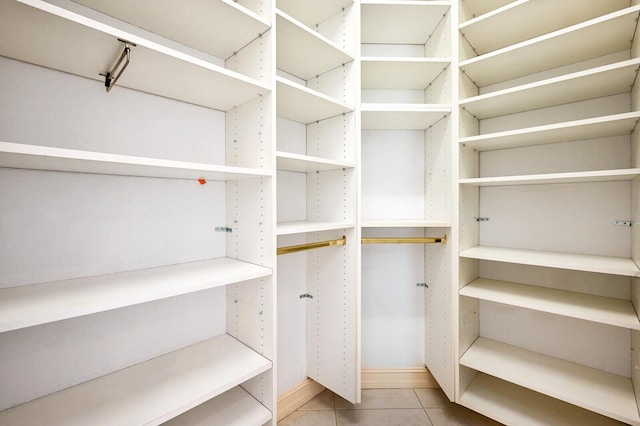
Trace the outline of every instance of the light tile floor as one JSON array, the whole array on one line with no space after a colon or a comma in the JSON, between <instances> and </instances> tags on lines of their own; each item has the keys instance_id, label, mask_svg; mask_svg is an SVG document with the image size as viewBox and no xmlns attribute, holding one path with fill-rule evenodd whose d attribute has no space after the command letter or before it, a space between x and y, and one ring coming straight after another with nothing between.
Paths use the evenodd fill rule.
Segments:
<instances>
[{"instance_id":1,"label":"light tile floor","mask_svg":"<svg viewBox=\"0 0 640 426\"><path fill-rule=\"evenodd\" d=\"M362 403L355 405L326 390L299 409L279 422L278 426L332 426L355 425L378 426L423 426L427 425L440 426L480 426L499 425L501 424L465 408L450 402L440 389L363 389L362 394Z\"/></svg>"}]
</instances>

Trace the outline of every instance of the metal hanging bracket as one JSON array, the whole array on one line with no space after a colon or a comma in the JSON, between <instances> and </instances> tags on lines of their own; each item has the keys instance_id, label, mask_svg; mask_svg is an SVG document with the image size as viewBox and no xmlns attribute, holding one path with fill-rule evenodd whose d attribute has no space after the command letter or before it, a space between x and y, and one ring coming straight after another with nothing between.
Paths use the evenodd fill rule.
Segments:
<instances>
[{"instance_id":1,"label":"metal hanging bracket","mask_svg":"<svg viewBox=\"0 0 640 426\"><path fill-rule=\"evenodd\" d=\"M122 39L117 40L125 44L122 52L117 60L115 64L110 71L105 74L99 74L105 77L104 84L107 92L111 92L110 91L122 75L124 71L130 63L131 51L130 45L136 47L136 44L130 42Z\"/></svg>"}]
</instances>

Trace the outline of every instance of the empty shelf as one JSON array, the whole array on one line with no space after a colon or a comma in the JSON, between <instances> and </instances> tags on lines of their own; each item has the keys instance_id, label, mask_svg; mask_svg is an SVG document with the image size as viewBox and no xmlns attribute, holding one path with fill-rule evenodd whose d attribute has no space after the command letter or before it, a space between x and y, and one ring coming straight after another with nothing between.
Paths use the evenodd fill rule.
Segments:
<instances>
[{"instance_id":1,"label":"empty shelf","mask_svg":"<svg viewBox=\"0 0 640 426\"><path fill-rule=\"evenodd\" d=\"M510 148L565 142L624 135L629 135L636 125L640 117L640 111L632 112L552 124L521 129L500 132L463 138L459 139L459 143L479 151L483 151Z\"/></svg>"},{"instance_id":2,"label":"empty shelf","mask_svg":"<svg viewBox=\"0 0 640 426\"><path fill-rule=\"evenodd\" d=\"M413 227L420 228L443 228L452 226L451 222L444 222L416 219L363 219L360 225L364 228L379 228L404 227L409 228Z\"/></svg>"},{"instance_id":3,"label":"empty shelf","mask_svg":"<svg viewBox=\"0 0 640 426\"><path fill-rule=\"evenodd\" d=\"M584 100L629 92L635 80L640 59L632 59L617 63L586 70L507 89L497 91L461 100L460 105L463 109L472 114L478 119L482 119L558 105Z\"/></svg>"},{"instance_id":4,"label":"empty shelf","mask_svg":"<svg viewBox=\"0 0 640 426\"><path fill-rule=\"evenodd\" d=\"M634 6L550 33L473 58L459 62L461 70L480 87L555 68L629 49L635 30L640 6Z\"/></svg>"},{"instance_id":5,"label":"empty shelf","mask_svg":"<svg viewBox=\"0 0 640 426\"><path fill-rule=\"evenodd\" d=\"M475 17L483 15L491 11L506 5L512 2L514 0L466 0L461 4L461 8L465 11L464 15Z\"/></svg>"},{"instance_id":6,"label":"empty shelf","mask_svg":"<svg viewBox=\"0 0 640 426\"><path fill-rule=\"evenodd\" d=\"M462 394L460 398L460 404L480 413L491 417L507 425L530 426L573 426L577 425L620 426L619 422L612 419L545 395L484 374L478 373L469 386Z\"/></svg>"},{"instance_id":7,"label":"empty shelf","mask_svg":"<svg viewBox=\"0 0 640 426\"><path fill-rule=\"evenodd\" d=\"M102 174L199 180L200 179L223 181L242 179L263 176L270 176L272 172L263 170L178 161L102 153L87 151L0 142L0 167L43 170Z\"/></svg>"},{"instance_id":8,"label":"empty shelf","mask_svg":"<svg viewBox=\"0 0 640 426\"><path fill-rule=\"evenodd\" d=\"M459 293L460 295L494 302L529 309L631 329L640 330L640 322L632 304L629 300L618 299L534 286L480 278L462 288Z\"/></svg>"},{"instance_id":9,"label":"empty shelf","mask_svg":"<svg viewBox=\"0 0 640 426\"><path fill-rule=\"evenodd\" d=\"M272 413L249 394L245 390L238 386L210 400L163 424L165 426L260 426L272 419Z\"/></svg>"},{"instance_id":10,"label":"empty shelf","mask_svg":"<svg viewBox=\"0 0 640 426\"><path fill-rule=\"evenodd\" d=\"M0 424L20 424L56 426L79 425L158 425L270 369L271 362L228 335L221 336L187 347L99 378L15 407L0 413Z\"/></svg>"},{"instance_id":11,"label":"empty shelf","mask_svg":"<svg viewBox=\"0 0 640 426\"><path fill-rule=\"evenodd\" d=\"M195 292L272 275L271 269L227 258L194 262L76 279L0 289L0 332L8 331L100 312Z\"/></svg>"},{"instance_id":12,"label":"empty shelf","mask_svg":"<svg viewBox=\"0 0 640 426\"><path fill-rule=\"evenodd\" d=\"M560 359L537 353L481 337L479 337L464 354L460 359L460 364L529 389L554 397L624 422L640 423L634 391L630 379Z\"/></svg>"},{"instance_id":13,"label":"empty shelf","mask_svg":"<svg viewBox=\"0 0 640 426\"><path fill-rule=\"evenodd\" d=\"M334 221L336 222L324 221L297 221L295 222L280 222L277 226L277 235L285 235L300 234L312 232L321 232L325 231L349 229L354 227L356 223L350 222L342 222Z\"/></svg>"},{"instance_id":14,"label":"empty shelf","mask_svg":"<svg viewBox=\"0 0 640 426\"><path fill-rule=\"evenodd\" d=\"M340 12L342 8L345 8L353 4L353 0L327 0L308 2L302 2L299 0L278 0L275 2L278 9L287 13L303 23L308 27L312 27L323 22L332 16Z\"/></svg>"},{"instance_id":15,"label":"empty shelf","mask_svg":"<svg viewBox=\"0 0 640 426\"><path fill-rule=\"evenodd\" d=\"M293 82L281 77L277 77L277 114L282 117L290 120L305 124L340 115L341 114L353 111L354 107L338 101L326 95Z\"/></svg>"},{"instance_id":16,"label":"empty shelf","mask_svg":"<svg viewBox=\"0 0 640 426\"><path fill-rule=\"evenodd\" d=\"M362 129L375 130L393 129L416 130L425 130L451 113L451 107L447 105L413 104L362 104Z\"/></svg>"},{"instance_id":17,"label":"empty shelf","mask_svg":"<svg viewBox=\"0 0 640 426\"><path fill-rule=\"evenodd\" d=\"M297 154L282 152L276 152L277 164L277 169L280 170L306 173L313 172L336 170L350 168L354 168L355 164L351 162L332 160Z\"/></svg>"},{"instance_id":18,"label":"empty shelf","mask_svg":"<svg viewBox=\"0 0 640 426\"><path fill-rule=\"evenodd\" d=\"M424 90L441 74L446 71L451 62L445 59L413 58L373 57L362 58L361 64L362 70L361 88L366 89L395 89Z\"/></svg>"},{"instance_id":19,"label":"empty shelf","mask_svg":"<svg viewBox=\"0 0 640 426\"><path fill-rule=\"evenodd\" d=\"M579 183L594 182L623 181L632 180L640 175L640 168L635 169L609 170L580 172L558 173L516 176L474 178L464 179L460 179L458 183L463 184L479 186L498 186L529 185L558 183Z\"/></svg>"},{"instance_id":20,"label":"empty shelf","mask_svg":"<svg viewBox=\"0 0 640 426\"><path fill-rule=\"evenodd\" d=\"M353 56L320 34L306 27L301 23L282 12L278 11L276 16L277 20L277 44L276 48L277 56L276 60L278 68L304 80L309 80L341 65L354 60Z\"/></svg>"},{"instance_id":21,"label":"empty shelf","mask_svg":"<svg viewBox=\"0 0 640 426\"><path fill-rule=\"evenodd\" d=\"M460 252L460 257L482 260L503 262L546 267L627 276L640 277L640 271L637 265L629 258L553 252L510 248L482 246L477 246Z\"/></svg>"}]
</instances>

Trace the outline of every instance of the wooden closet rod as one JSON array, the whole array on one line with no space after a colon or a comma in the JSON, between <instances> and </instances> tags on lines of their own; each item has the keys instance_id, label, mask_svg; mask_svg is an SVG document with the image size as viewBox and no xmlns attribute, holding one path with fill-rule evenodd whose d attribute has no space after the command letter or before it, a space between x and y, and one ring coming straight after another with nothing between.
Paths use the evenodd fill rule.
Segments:
<instances>
[{"instance_id":1,"label":"wooden closet rod","mask_svg":"<svg viewBox=\"0 0 640 426\"><path fill-rule=\"evenodd\" d=\"M346 245L346 236L344 236L340 239L332 240L301 244L299 245L288 246L277 248L277 255L288 254L308 250L326 247Z\"/></svg>"},{"instance_id":2,"label":"wooden closet rod","mask_svg":"<svg viewBox=\"0 0 640 426\"><path fill-rule=\"evenodd\" d=\"M438 243L447 244L447 238L446 234L442 237L431 237L427 238L415 237L400 237L396 238L392 237L380 238L362 238L361 243L364 244L425 244Z\"/></svg>"}]
</instances>

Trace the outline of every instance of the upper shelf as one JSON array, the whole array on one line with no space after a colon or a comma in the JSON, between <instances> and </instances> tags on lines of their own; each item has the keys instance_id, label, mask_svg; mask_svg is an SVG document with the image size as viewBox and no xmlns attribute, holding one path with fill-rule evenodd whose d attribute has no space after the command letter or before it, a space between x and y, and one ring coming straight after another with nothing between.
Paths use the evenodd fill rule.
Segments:
<instances>
[{"instance_id":1,"label":"upper shelf","mask_svg":"<svg viewBox=\"0 0 640 426\"><path fill-rule=\"evenodd\" d=\"M361 222L361 228L396 228L400 227L407 228L444 228L452 226L451 222L437 222L425 220L411 219L363 219Z\"/></svg>"},{"instance_id":2,"label":"upper shelf","mask_svg":"<svg viewBox=\"0 0 640 426\"><path fill-rule=\"evenodd\" d=\"M361 43L421 44L426 44L430 36L450 9L450 2L444 1L420 1L416 0L406 1L362 0L361 5Z\"/></svg>"},{"instance_id":3,"label":"upper shelf","mask_svg":"<svg viewBox=\"0 0 640 426\"><path fill-rule=\"evenodd\" d=\"M478 119L482 119L558 105L606 96L629 92L634 84L640 62L640 58L637 58L561 76L468 98L461 100L459 104L463 109L472 114Z\"/></svg>"},{"instance_id":4,"label":"upper shelf","mask_svg":"<svg viewBox=\"0 0 640 426\"><path fill-rule=\"evenodd\" d=\"M300 22L280 11L277 11L276 19L277 25L277 44L276 48L277 56L277 67L304 80L308 80L346 63L353 61L353 56L322 35L310 29Z\"/></svg>"},{"instance_id":5,"label":"upper shelf","mask_svg":"<svg viewBox=\"0 0 640 426\"><path fill-rule=\"evenodd\" d=\"M425 130L446 116L451 113L451 107L447 105L419 104L362 104L362 129L375 130L393 129L416 130Z\"/></svg>"},{"instance_id":6,"label":"upper shelf","mask_svg":"<svg viewBox=\"0 0 640 426\"><path fill-rule=\"evenodd\" d=\"M221 335L116 372L46 396L4 411L0 413L0 424L7 425L25 424L58 426L79 425L158 425L179 415L209 399L213 398L270 369L272 365L270 361L228 335Z\"/></svg>"},{"instance_id":7,"label":"upper shelf","mask_svg":"<svg viewBox=\"0 0 640 426\"><path fill-rule=\"evenodd\" d=\"M3 314L0 318L0 333L13 330L110 310L199 291L271 275L271 269L227 258L216 259L84 278L0 289L0 310Z\"/></svg>"},{"instance_id":8,"label":"upper shelf","mask_svg":"<svg viewBox=\"0 0 640 426\"><path fill-rule=\"evenodd\" d=\"M634 277L640 277L640 268L629 258L555 252L510 248L482 246L476 246L460 252L460 257L482 260L502 262L562 269L591 272Z\"/></svg>"},{"instance_id":9,"label":"upper shelf","mask_svg":"<svg viewBox=\"0 0 640 426\"><path fill-rule=\"evenodd\" d=\"M499 8L508 4L514 0L466 0L461 3L461 7L465 15L466 16L474 18L485 14L491 11Z\"/></svg>"},{"instance_id":10,"label":"upper shelf","mask_svg":"<svg viewBox=\"0 0 640 426\"><path fill-rule=\"evenodd\" d=\"M491 177L460 179L458 183L463 184L479 186L502 186L525 185L531 185L555 183L577 183L596 182L619 181L625 181L632 180L640 175L640 168L632 169L606 170L581 172L554 173L531 175Z\"/></svg>"},{"instance_id":11,"label":"upper shelf","mask_svg":"<svg viewBox=\"0 0 640 426\"><path fill-rule=\"evenodd\" d=\"M268 92L269 86L257 80L226 69L222 60L76 3L66 0L22 0L34 8L13 0L0 3L0 14L3 18L0 28L0 55L101 81L105 80L100 74L109 71L125 46L117 38L123 39L137 45L131 49L131 62L117 84L126 87L224 111L246 102Z\"/></svg>"},{"instance_id":12,"label":"upper shelf","mask_svg":"<svg viewBox=\"0 0 640 426\"><path fill-rule=\"evenodd\" d=\"M277 85L277 114L281 117L304 124L322 120L345 113L353 111L354 107L338 101L328 96L279 76L276 77Z\"/></svg>"},{"instance_id":13,"label":"upper shelf","mask_svg":"<svg viewBox=\"0 0 640 426\"><path fill-rule=\"evenodd\" d=\"M0 167L100 174L166 178L221 181L243 179L261 176L271 176L272 172L267 170L222 166L208 164L159 159L50 147L0 142Z\"/></svg>"},{"instance_id":14,"label":"upper shelf","mask_svg":"<svg viewBox=\"0 0 640 426\"><path fill-rule=\"evenodd\" d=\"M479 55L526 40L622 9L629 6L629 0L618 0L586 2L582 0L518 0L463 23L459 26L459 30Z\"/></svg>"},{"instance_id":15,"label":"upper shelf","mask_svg":"<svg viewBox=\"0 0 640 426\"><path fill-rule=\"evenodd\" d=\"M524 76L593 58L630 49L630 45L636 27L640 6L634 6L550 33L460 62L460 68L479 87Z\"/></svg>"},{"instance_id":16,"label":"upper shelf","mask_svg":"<svg viewBox=\"0 0 640 426\"><path fill-rule=\"evenodd\" d=\"M363 57L361 61L361 71L362 75L361 86L364 89L393 89L424 90L441 74L446 71L451 62L445 59L382 57Z\"/></svg>"},{"instance_id":17,"label":"upper shelf","mask_svg":"<svg viewBox=\"0 0 640 426\"><path fill-rule=\"evenodd\" d=\"M348 168L354 168L355 164L351 162L332 160L298 154L276 151L277 169L280 170L306 173L313 172L318 172L343 169Z\"/></svg>"},{"instance_id":18,"label":"upper shelf","mask_svg":"<svg viewBox=\"0 0 640 426\"><path fill-rule=\"evenodd\" d=\"M478 151L483 151L548 144L624 135L629 135L640 119L640 111L632 112L552 124L521 129L500 132L469 137L459 139L460 144L470 147Z\"/></svg>"},{"instance_id":19,"label":"upper shelf","mask_svg":"<svg viewBox=\"0 0 640 426\"><path fill-rule=\"evenodd\" d=\"M276 0L276 5L278 9L287 13L303 23L308 27L312 27L323 22L340 11L345 8L353 4L353 0L333 0L311 1L289 0Z\"/></svg>"},{"instance_id":20,"label":"upper shelf","mask_svg":"<svg viewBox=\"0 0 640 426\"><path fill-rule=\"evenodd\" d=\"M355 223L351 222L305 221L298 221L294 222L280 222L277 226L277 235L285 235L300 234L312 232L321 232L326 231L347 229L355 227Z\"/></svg>"}]
</instances>

